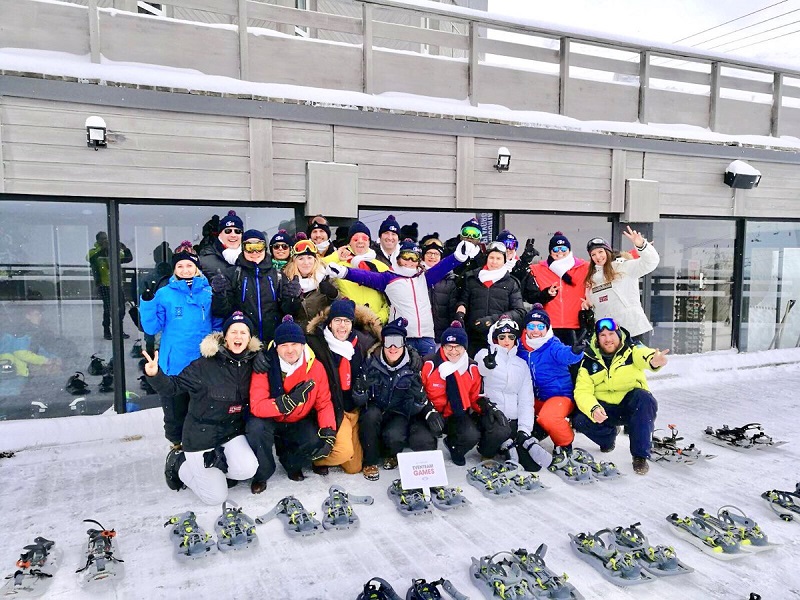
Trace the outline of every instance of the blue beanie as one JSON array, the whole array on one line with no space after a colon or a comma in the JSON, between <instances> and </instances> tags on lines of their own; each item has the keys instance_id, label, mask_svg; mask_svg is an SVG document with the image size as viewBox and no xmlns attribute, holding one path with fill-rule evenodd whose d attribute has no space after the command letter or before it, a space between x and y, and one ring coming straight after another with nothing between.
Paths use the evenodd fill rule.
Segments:
<instances>
[{"instance_id":1,"label":"blue beanie","mask_svg":"<svg viewBox=\"0 0 800 600\"><path fill-rule=\"evenodd\" d=\"M532 304L532 310L528 314L526 318L526 323L536 321L544 323L547 327L549 329L551 325L550 318L548 314L544 309L543 305L538 303Z\"/></svg>"},{"instance_id":2,"label":"blue beanie","mask_svg":"<svg viewBox=\"0 0 800 600\"><path fill-rule=\"evenodd\" d=\"M388 231L392 232L398 235L400 231L400 227L398 222L393 215L389 215L381 224L379 230L379 236Z\"/></svg>"},{"instance_id":3,"label":"blue beanie","mask_svg":"<svg viewBox=\"0 0 800 600\"><path fill-rule=\"evenodd\" d=\"M266 237L264 232L254 229L249 230L245 231L242 237L243 241L250 239L257 239L266 242Z\"/></svg>"},{"instance_id":4,"label":"blue beanie","mask_svg":"<svg viewBox=\"0 0 800 600\"><path fill-rule=\"evenodd\" d=\"M355 321L355 303L353 300L346 298L336 299L332 304L331 303L326 323L330 323L335 318L346 318L351 321Z\"/></svg>"},{"instance_id":5,"label":"blue beanie","mask_svg":"<svg viewBox=\"0 0 800 600\"><path fill-rule=\"evenodd\" d=\"M506 230L502 230L498 235L495 240L504 244L506 248L511 249L516 249L518 246L518 239L510 231Z\"/></svg>"},{"instance_id":6,"label":"blue beanie","mask_svg":"<svg viewBox=\"0 0 800 600\"><path fill-rule=\"evenodd\" d=\"M421 255L421 249L419 245L414 241L410 239L406 239L401 242L399 248L399 252L410 252L418 254L416 255Z\"/></svg>"},{"instance_id":7,"label":"blue beanie","mask_svg":"<svg viewBox=\"0 0 800 600\"><path fill-rule=\"evenodd\" d=\"M397 335L402 336L403 338L407 337L407 328L408 322L404 317L400 317L395 320L389 322L381 329L381 338L384 339L388 336Z\"/></svg>"},{"instance_id":8,"label":"blue beanie","mask_svg":"<svg viewBox=\"0 0 800 600\"><path fill-rule=\"evenodd\" d=\"M458 344L467 348L468 346L468 339L467 334L463 327L459 321L453 321L448 329L443 332L441 339L441 344Z\"/></svg>"},{"instance_id":9,"label":"blue beanie","mask_svg":"<svg viewBox=\"0 0 800 600\"><path fill-rule=\"evenodd\" d=\"M232 315L227 318L223 324L222 330L223 334L227 334L228 330L233 324L237 323L241 323L245 324L248 328L252 336L254 326L251 320L245 315L240 311L235 311Z\"/></svg>"},{"instance_id":10,"label":"blue beanie","mask_svg":"<svg viewBox=\"0 0 800 600\"><path fill-rule=\"evenodd\" d=\"M271 238L269 243L270 247L274 246L277 243L285 243L290 246L292 245L291 237L285 229L281 229Z\"/></svg>"},{"instance_id":11,"label":"blue beanie","mask_svg":"<svg viewBox=\"0 0 800 600\"><path fill-rule=\"evenodd\" d=\"M348 231L348 240L352 239L353 236L358 233L362 233L366 234L371 239L371 233L368 227L361 221L357 221L351 225Z\"/></svg>"},{"instance_id":12,"label":"blue beanie","mask_svg":"<svg viewBox=\"0 0 800 600\"><path fill-rule=\"evenodd\" d=\"M237 216L235 211L231 210L226 216L220 219L219 229L220 233L221 231L228 227L233 227L238 229L243 230L243 222L241 218Z\"/></svg>"},{"instance_id":13,"label":"blue beanie","mask_svg":"<svg viewBox=\"0 0 800 600\"><path fill-rule=\"evenodd\" d=\"M295 322L291 315L286 315L281 322L276 328L274 334L274 342L276 346L286 343L296 343L305 344L306 340L305 335L301 327Z\"/></svg>"},{"instance_id":14,"label":"blue beanie","mask_svg":"<svg viewBox=\"0 0 800 600\"><path fill-rule=\"evenodd\" d=\"M548 251L551 252L554 247L562 245L566 247L571 250L571 245L569 241L565 235L562 232L558 231L550 239L548 247Z\"/></svg>"}]
</instances>

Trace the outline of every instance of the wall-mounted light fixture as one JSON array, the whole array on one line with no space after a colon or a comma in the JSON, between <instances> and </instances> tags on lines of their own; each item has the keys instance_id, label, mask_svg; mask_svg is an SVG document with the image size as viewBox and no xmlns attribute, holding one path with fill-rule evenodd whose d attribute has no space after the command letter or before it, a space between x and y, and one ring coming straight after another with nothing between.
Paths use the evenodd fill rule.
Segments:
<instances>
[{"instance_id":1,"label":"wall-mounted light fixture","mask_svg":"<svg viewBox=\"0 0 800 600\"><path fill-rule=\"evenodd\" d=\"M91 116L86 119L85 125L87 132L87 146L96 150L100 147L107 147L107 128L104 119L98 116Z\"/></svg>"},{"instance_id":2,"label":"wall-mounted light fixture","mask_svg":"<svg viewBox=\"0 0 800 600\"><path fill-rule=\"evenodd\" d=\"M494 167L498 172L508 171L510 166L511 155L509 150L505 147L499 147L498 152L497 161Z\"/></svg>"},{"instance_id":3,"label":"wall-mounted light fixture","mask_svg":"<svg viewBox=\"0 0 800 600\"><path fill-rule=\"evenodd\" d=\"M747 189L751 189L759 185L762 173L744 161L740 160L736 160L729 164L724 173L724 183L732 188Z\"/></svg>"}]
</instances>

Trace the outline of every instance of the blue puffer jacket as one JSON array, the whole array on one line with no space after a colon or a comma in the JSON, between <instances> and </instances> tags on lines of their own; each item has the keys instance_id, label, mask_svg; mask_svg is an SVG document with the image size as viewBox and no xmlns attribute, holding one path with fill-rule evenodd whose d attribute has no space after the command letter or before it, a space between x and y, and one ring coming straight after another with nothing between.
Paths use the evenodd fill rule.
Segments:
<instances>
[{"instance_id":1,"label":"blue puffer jacket","mask_svg":"<svg viewBox=\"0 0 800 600\"><path fill-rule=\"evenodd\" d=\"M569 398L574 398L574 386L569 369L570 365L580 362L584 354L574 354L571 348L563 344L558 338L553 336L538 349L534 350L525 345L524 333L523 340L518 349L518 355L528 364L533 382L535 400L544 401L555 396L565 396Z\"/></svg>"},{"instance_id":2,"label":"blue puffer jacket","mask_svg":"<svg viewBox=\"0 0 800 600\"><path fill-rule=\"evenodd\" d=\"M142 327L145 333L152 335L162 332L158 362L161 369L166 375L177 375L190 363L200 357L200 344L204 337L222 325L219 319L212 320L211 311L212 290L208 281L203 275L194 276L191 288L186 281L178 279L174 275L169 278L169 283L159 289L151 301L140 301L139 310Z\"/></svg>"}]
</instances>

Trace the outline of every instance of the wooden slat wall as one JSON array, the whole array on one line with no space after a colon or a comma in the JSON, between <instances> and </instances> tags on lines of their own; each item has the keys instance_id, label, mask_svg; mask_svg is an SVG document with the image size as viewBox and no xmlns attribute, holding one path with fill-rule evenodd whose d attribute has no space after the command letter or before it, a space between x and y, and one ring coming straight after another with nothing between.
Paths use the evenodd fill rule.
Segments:
<instances>
[{"instance_id":1,"label":"wooden slat wall","mask_svg":"<svg viewBox=\"0 0 800 600\"><path fill-rule=\"evenodd\" d=\"M720 133L744 135L744 134L770 136L770 117L772 108L771 104L744 101L725 98L721 98L718 107L718 129Z\"/></svg>"},{"instance_id":2,"label":"wooden slat wall","mask_svg":"<svg viewBox=\"0 0 800 600\"><path fill-rule=\"evenodd\" d=\"M334 160L338 162L359 164L359 206L402 207L418 209L434 209L455 208L456 180L456 136L379 131L345 127L334 127Z\"/></svg>"},{"instance_id":3,"label":"wooden slat wall","mask_svg":"<svg viewBox=\"0 0 800 600\"><path fill-rule=\"evenodd\" d=\"M651 123L680 123L702 127L708 127L709 115L709 96L707 95L685 93L651 88L647 91L648 105L647 121Z\"/></svg>"},{"instance_id":4,"label":"wooden slat wall","mask_svg":"<svg viewBox=\"0 0 800 600\"><path fill-rule=\"evenodd\" d=\"M250 198L248 119L228 117L216 117L156 111L144 111L3 97L0 106L0 122L3 128L3 148L6 192L74 196L97 196L192 199L246 200ZM109 148L93 151L86 146L85 119L92 115L103 116L109 129Z\"/></svg>"},{"instance_id":5,"label":"wooden slat wall","mask_svg":"<svg viewBox=\"0 0 800 600\"><path fill-rule=\"evenodd\" d=\"M373 89L375 94L388 91L401 92L462 100L468 96L467 61L463 60L439 58L423 55L416 55L380 50L373 50L374 72Z\"/></svg>"},{"instance_id":6,"label":"wooden slat wall","mask_svg":"<svg viewBox=\"0 0 800 600\"><path fill-rule=\"evenodd\" d=\"M757 163L750 163L762 173L762 178L758 187L751 190L746 190L744 194L744 203L740 212L743 216L764 217L776 219L787 218L800 218L800 166L771 163Z\"/></svg>"},{"instance_id":7,"label":"wooden slat wall","mask_svg":"<svg viewBox=\"0 0 800 600\"><path fill-rule=\"evenodd\" d=\"M332 139L332 126L278 121L273 121L272 127L273 157L273 200L280 202L306 202L306 161L329 162L333 160Z\"/></svg>"},{"instance_id":8,"label":"wooden slat wall","mask_svg":"<svg viewBox=\"0 0 800 600\"><path fill-rule=\"evenodd\" d=\"M53 3L46 5L46 11L38 3L15 0L0 0L0 48L14 48L54 50L81 55L89 55L89 25L87 8L76 5L59 4ZM57 31L58 43L54 45L52 37Z\"/></svg>"},{"instance_id":9,"label":"wooden slat wall","mask_svg":"<svg viewBox=\"0 0 800 600\"><path fill-rule=\"evenodd\" d=\"M644 159L644 178L659 181L660 201L662 214L720 216L733 216L732 189L722 183L725 169L731 161L726 159L705 158L647 153Z\"/></svg>"},{"instance_id":10,"label":"wooden slat wall","mask_svg":"<svg viewBox=\"0 0 800 600\"><path fill-rule=\"evenodd\" d=\"M608 213L610 207L611 150L477 139L475 145L474 202L476 207L506 210L547 210ZM506 146L512 155L510 172L498 173L494 168L499 146Z\"/></svg>"},{"instance_id":11,"label":"wooden slat wall","mask_svg":"<svg viewBox=\"0 0 800 600\"><path fill-rule=\"evenodd\" d=\"M514 110L526 110L558 113L559 91L559 79L557 75L553 75L513 69L482 65L478 67L477 82L478 97L477 102L481 104L494 104L508 107Z\"/></svg>"},{"instance_id":12,"label":"wooden slat wall","mask_svg":"<svg viewBox=\"0 0 800 600\"><path fill-rule=\"evenodd\" d=\"M571 78L568 83L566 96L567 100L567 116L583 120L594 120L632 122L637 121L638 109L639 86Z\"/></svg>"}]
</instances>

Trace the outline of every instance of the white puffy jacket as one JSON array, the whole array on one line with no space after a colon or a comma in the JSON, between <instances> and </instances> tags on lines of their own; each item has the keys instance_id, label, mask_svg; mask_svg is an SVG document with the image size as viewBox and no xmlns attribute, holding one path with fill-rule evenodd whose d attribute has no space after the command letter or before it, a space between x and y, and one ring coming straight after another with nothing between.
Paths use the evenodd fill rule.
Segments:
<instances>
[{"instance_id":1,"label":"white puffy jacket","mask_svg":"<svg viewBox=\"0 0 800 600\"><path fill-rule=\"evenodd\" d=\"M493 369L487 369L483 360L490 350L482 348L475 357L484 385L484 395L490 399L511 420L518 419L518 429L530 434L532 430L534 421L534 398L532 382L529 368L524 360L517 356L517 346L507 350L493 343L489 346L493 351L497 350L496 360L497 366Z\"/></svg>"},{"instance_id":2,"label":"white puffy jacket","mask_svg":"<svg viewBox=\"0 0 800 600\"><path fill-rule=\"evenodd\" d=\"M591 290L587 290L587 296L594 305L595 320L607 317L612 318L633 336L637 336L652 330L652 325L645 314L640 301L639 278L653 271L659 265L660 257L652 244L648 243L639 253L639 258L633 259L618 258L611 264L619 276L610 283L604 283L602 267L595 265Z\"/></svg>"}]
</instances>

